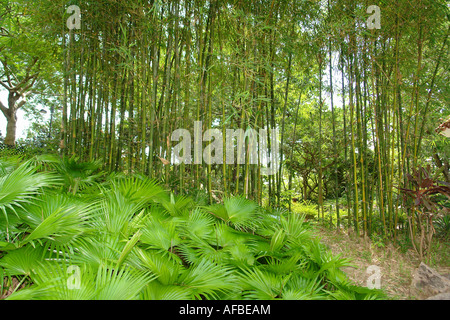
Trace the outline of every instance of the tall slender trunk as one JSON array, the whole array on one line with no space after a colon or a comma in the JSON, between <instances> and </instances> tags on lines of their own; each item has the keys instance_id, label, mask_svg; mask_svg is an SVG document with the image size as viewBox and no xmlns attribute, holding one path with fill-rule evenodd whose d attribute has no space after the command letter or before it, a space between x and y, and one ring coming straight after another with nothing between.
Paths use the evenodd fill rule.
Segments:
<instances>
[{"instance_id":1,"label":"tall slender trunk","mask_svg":"<svg viewBox=\"0 0 450 320\"><path fill-rule=\"evenodd\" d=\"M288 61L287 77L285 90L284 103L282 122L281 133L281 146L285 145L284 144L285 130L285 121L287 109L288 101L289 87L291 75L292 57L292 51L290 51ZM280 161L278 173L277 192L277 206L280 207L281 205L281 184L282 178L283 156L283 148L281 148L280 153Z\"/></svg>"},{"instance_id":2,"label":"tall slender trunk","mask_svg":"<svg viewBox=\"0 0 450 320\"><path fill-rule=\"evenodd\" d=\"M332 117L333 146L334 160L335 187L335 200L337 220L337 228L340 229L340 222L339 201L339 189L338 166L338 162L337 160L338 156L336 140L336 123L334 103L334 96L333 79L332 56L332 47L331 36L330 34L328 43L329 61L330 83L330 94L331 94L330 98ZM330 1L328 0L328 12L329 16L331 15L330 10Z\"/></svg>"},{"instance_id":3,"label":"tall slender trunk","mask_svg":"<svg viewBox=\"0 0 450 320\"><path fill-rule=\"evenodd\" d=\"M15 144L16 139L17 121L17 116L16 111L11 111L9 115L5 115L6 119L7 119L6 136L4 142L6 145L10 146L14 146Z\"/></svg>"},{"instance_id":4,"label":"tall slender trunk","mask_svg":"<svg viewBox=\"0 0 450 320\"><path fill-rule=\"evenodd\" d=\"M319 217L321 211L322 217L322 223L324 220L323 194L323 179L322 156L322 112L323 108L322 93L322 56L320 52L319 53L319 83L319 142L318 165L318 203L319 201L318 211Z\"/></svg>"}]
</instances>

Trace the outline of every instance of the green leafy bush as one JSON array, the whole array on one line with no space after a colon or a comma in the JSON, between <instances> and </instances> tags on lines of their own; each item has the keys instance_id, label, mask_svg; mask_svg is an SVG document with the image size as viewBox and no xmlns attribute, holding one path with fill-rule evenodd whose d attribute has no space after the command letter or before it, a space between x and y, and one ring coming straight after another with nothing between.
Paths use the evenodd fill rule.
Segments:
<instances>
[{"instance_id":1,"label":"green leafy bush","mask_svg":"<svg viewBox=\"0 0 450 320\"><path fill-rule=\"evenodd\" d=\"M157 182L141 176L125 177L112 177L107 183L91 185L90 193L96 187L95 197L84 193L74 194L71 182L64 184L66 171L37 172L29 161L14 168L4 167L0 172L0 208L2 212L0 227L0 271L3 279L17 278L24 287L17 290L6 299L80 299L84 300L127 299L265 299L371 299L385 297L381 292L352 286L341 269L351 262L332 254L312 235L309 225L304 223L305 215L313 210L313 205L303 204L300 211L293 213L264 210L253 202L241 197L226 198L221 204L200 207L188 198L166 193ZM11 281L2 281L3 291ZM91 181L88 176L83 176L84 181Z\"/></svg>"},{"instance_id":2,"label":"green leafy bush","mask_svg":"<svg viewBox=\"0 0 450 320\"><path fill-rule=\"evenodd\" d=\"M449 239L450 237L450 215L446 215L441 217L440 217L435 220L435 228L437 236L443 238Z\"/></svg>"},{"instance_id":3,"label":"green leafy bush","mask_svg":"<svg viewBox=\"0 0 450 320\"><path fill-rule=\"evenodd\" d=\"M291 212L299 214L304 215L309 219L313 219L313 218L317 217L317 205L313 203L310 201L300 201L296 202L292 202Z\"/></svg>"}]
</instances>

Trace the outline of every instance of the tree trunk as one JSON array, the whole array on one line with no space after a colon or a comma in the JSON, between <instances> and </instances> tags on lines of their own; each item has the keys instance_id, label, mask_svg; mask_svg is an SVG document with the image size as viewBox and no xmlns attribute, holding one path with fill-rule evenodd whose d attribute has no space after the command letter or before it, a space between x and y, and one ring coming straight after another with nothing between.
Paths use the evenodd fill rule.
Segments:
<instances>
[{"instance_id":1,"label":"tree trunk","mask_svg":"<svg viewBox=\"0 0 450 320\"><path fill-rule=\"evenodd\" d=\"M17 118L15 110L12 115L5 117L7 118L7 122L6 137L4 143L9 146L14 146L15 144L16 136Z\"/></svg>"},{"instance_id":2,"label":"tree trunk","mask_svg":"<svg viewBox=\"0 0 450 320\"><path fill-rule=\"evenodd\" d=\"M4 143L9 146L14 146L16 138L17 118L17 110L25 104L25 100L21 100L17 105L17 103L22 96L14 91L10 91L8 98L8 109L0 101L0 109L4 115L7 120L6 136Z\"/></svg>"}]
</instances>

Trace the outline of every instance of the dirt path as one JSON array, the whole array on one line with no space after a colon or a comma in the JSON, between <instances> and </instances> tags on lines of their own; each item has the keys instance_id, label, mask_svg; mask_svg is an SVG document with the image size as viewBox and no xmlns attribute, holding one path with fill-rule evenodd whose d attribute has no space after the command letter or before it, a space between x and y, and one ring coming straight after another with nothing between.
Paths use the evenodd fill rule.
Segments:
<instances>
[{"instance_id":1,"label":"dirt path","mask_svg":"<svg viewBox=\"0 0 450 320\"><path fill-rule=\"evenodd\" d=\"M380 242L373 243L370 239L356 238L356 236L342 231L340 232L326 228L317 226L316 233L334 254L340 254L344 257L352 260L354 267L346 267L343 270L355 284L362 286L366 286L371 273L367 273L368 266L375 266L379 268L381 279L381 287L392 299L409 300L417 299L411 293L410 286L413 273L420 263L419 258L412 249L406 250L394 247L392 244L386 245ZM450 269L449 257L450 253L449 243L440 243L436 241L436 252L432 258L430 266L436 270L441 274L450 274Z\"/></svg>"}]
</instances>

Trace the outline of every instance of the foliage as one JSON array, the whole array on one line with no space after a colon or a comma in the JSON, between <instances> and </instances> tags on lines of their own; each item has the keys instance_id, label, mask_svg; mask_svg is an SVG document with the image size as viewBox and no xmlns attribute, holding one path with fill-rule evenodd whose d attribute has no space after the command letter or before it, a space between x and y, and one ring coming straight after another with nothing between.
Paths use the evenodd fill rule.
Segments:
<instances>
[{"instance_id":1,"label":"foliage","mask_svg":"<svg viewBox=\"0 0 450 320\"><path fill-rule=\"evenodd\" d=\"M3 214L0 218L0 268L5 289L12 282L3 278L17 278L25 288L14 288L15 292L6 299L80 299L84 300L127 299L305 299L368 299L385 297L381 292L353 287L340 269L350 262L332 254L311 234L302 214L279 211L269 212L261 209L256 203L239 197L226 198L223 203L209 206L197 206L185 197L176 197L167 193L153 180L140 176L113 176L105 182L94 186L97 190L95 200L86 193L74 194L70 184L62 184L65 171L38 171L28 161L18 165L2 162L0 184ZM68 165L62 159L56 168Z\"/></svg>"},{"instance_id":2,"label":"foliage","mask_svg":"<svg viewBox=\"0 0 450 320\"><path fill-rule=\"evenodd\" d=\"M312 201L308 201L302 200L304 201L296 201L292 203L292 206L291 211L298 214L303 215L310 219L316 217L318 212L317 205L311 202Z\"/></svg>"},{"instance_id":3,"label":"foliage","mask_svg":"<svg viewBox=\"0 0 450 320\"><path fill-rule=\"evenodd\" d=\"M448 213L447 215L440 217L436 219L435 224L436 235L439 237L446 239L450 239L450 216Z\"/></svg>"},{"instance_id":4,"label":"foliage","mask_svg":"<svg viewBox=\"0 0 450 320\"><path fill-rule=\"evenodd\" d=\"M450 187L438 183L435 178L431 175L430 168L419 167L412 175L408 175L408 179L412 187L411 189L405 188L399 188L405 196L404 205L407 206L411 213L408 217L410 235L415 249L419 254L421 258L430 254L432 237L435 232L433 221L442 207L439 203L439 198L435 195L441 195L447 198L447 203L450 199ZM407 195L411 199L405 199Z\"/></svg>"},{"instance_id":5,"label":"foliage","mask_svg":"<svg viewBox=\"0 0 450 320\"><path fill-rule=\"evenodd\" d=\"M17 111L29 103L26 109L36 113L38 104L50 106L50 104L55 105L60 100L62 67L60 40L54 33L50 32L49 27L44 20L37 16L42 6L30 1L7 1L0 3L1 14L0 19L0 88L8 93L8 98L4 104L3 98L0 102L0 109L7 122L5 143L14 146L16 138L17 121L23 121L17 118Z\"/></svg>"},{"instance_id":6,"label":"foliage","mask_svg":"<svg viewBox=\"0 0 450 320\"><path fill-rule=\"evenodd\" d=\"M396 1L379 1L382 29L369 29L367 1L347 0L313 1L294 0L272 1L124 1L90 0L70 2L79 6L82 16L80 29L69 29L65 23L69 17L66 2L50 0L4 1L0 2L0 82L14 97L26 88L33 94L26 104L22 100L16 104L35 116L30 135L23 142L25 157L50 152L64 158L62 162L45 161L41 167L57 169L64 183L57 187L85 201L106 198L111 207L102 204L110 232L122 232L122 223L134 215L134 206L126 204L122 193L134 183L152 193L155 178L169 194L158 193L150 198L135 189L130 197L139 204L140 216L147 216L149 208L141 205L154 202L152 214L174 220L162 234L172 235L189 213L196 212L193 223L206 238L212 237L200 212L207 213L226 226L245 233L255 233L259 230L258 217L265 214L279 217L283 208L310 217L315 216L331 225L353 229L354 234L371 238L381 246L388 240L398 240L409 232L416 237L416 248L434 233L428 211L435 213L447 199L426 193L413 195L420 203L402 203L401 188L416 191L406 176L410 169L428 165L440 186L449 185L450 140L434 130L449 116L449 8L446 0ZM245 163L172 163L176 141L171 141L172 132L183 128L191 133L195 121L202 121L202 132L210 130L279 128L280 161L275 174L268 176L262 174L266 158L259 155L257 165L245 156ZM146 232L133 235L130 244L146 239L153 248L172 248L171 244ZM203 253L188 247L176 247L177 252L192 260L197 256L223 256L224 251ZM242 262L252 258L242 245L233 248L235 256L243 249ZM51 111L52 120L47 124L36 107ZM287 234L278 232L271 245L277 248ZM129 215L115 216L113 207L125 207ZM134 176L109 179L105 177L110 173ZM6 109L1 108L9 122L14 124ZM444 231L447 220L439 220ZM268 135L266 145L273 146Z\"/></svg>"}]
</instances>

